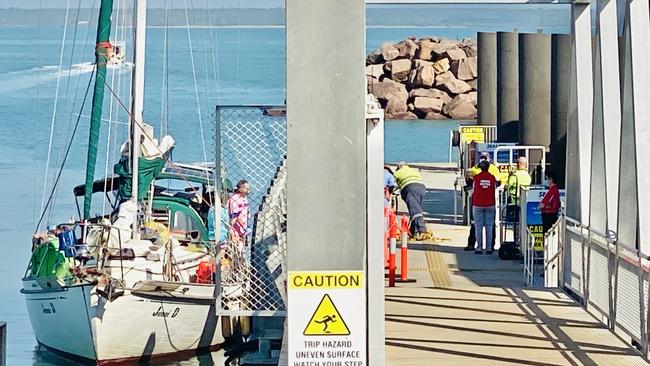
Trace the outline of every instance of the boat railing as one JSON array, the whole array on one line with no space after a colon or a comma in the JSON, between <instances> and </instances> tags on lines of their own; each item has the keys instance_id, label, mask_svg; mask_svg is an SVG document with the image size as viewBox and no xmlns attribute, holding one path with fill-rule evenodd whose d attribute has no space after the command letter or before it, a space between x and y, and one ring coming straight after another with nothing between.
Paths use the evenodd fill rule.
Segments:
<instances>
[{"instance_id":1,"label":"boat railing","mask_svg":"<svg viewBox=\"0 0 650 366\"><path fill-rule=\"evenodd\" d=\"M90 256L87 257L81 256L90 253L100 253L101 249L105 247L107 243L103 239L106 233L113 231L117 233L118 240L118 250L123 254L122 241L122 230L130 231L130 229L121 229L115 228L111 223L92 223L88 221L73 221L75 222L65 223L57 225L56 229L48 232L47 235L52 235L56 236L58 240L62 240L59 234L69 231L73 231L73 242L70 246L72 255L70 257L74 260L84 264L92 259ZM96 229L100 230L99 235L100 239L98 243L88 243L88 235L92 229ZM29 272L32 268L34 258L30 259L23 278L30 278ZM100 270L103 264L100 256L96 256L95 266ZM120 256L121 280L123 284L124 281L123 276L124 268L122 256ZM79 240L77 238L77 230L80 230ZM36 273L40 272L37 269ZM34 250L36 246L31 249Z\"/></svg>"}]
</instances>

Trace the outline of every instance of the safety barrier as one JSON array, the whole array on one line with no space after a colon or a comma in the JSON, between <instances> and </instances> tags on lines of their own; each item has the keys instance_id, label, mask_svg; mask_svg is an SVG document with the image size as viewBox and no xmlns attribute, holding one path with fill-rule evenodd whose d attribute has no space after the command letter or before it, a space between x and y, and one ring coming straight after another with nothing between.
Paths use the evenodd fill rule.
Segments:
<instances>
[{"instance_id":1,"label":"safety barrier","mask_svg":"<svg viewBox=\"0 0 650 366\"><path fill-rule=\"evenodd\" d=\"M385 267L388 271L388 287L394 287L396 283L412 283L417 281L408 277L408 249L409 221L405 214L401 216L399 225L398 225L395 211L390 208L384 208L385 225L384 236ZM396 274L397 264L397 239L400 238L400 273Z\"/></svg>"},{"instance_id":2,"label":"safety barrier","mask_svg":"<svg viewBox=\"0 0 650 366\"><path fill-rule=\"evenodd\" d=\"M396 260L396 248L397 232L398 230L396 222L396 216L394 210L389 210L388 227L389 249L389 258L388 271L389 269L388 277L389 287L395 287Z\"/></svg>"},{"instance_id":3,"label":"safety barrier","mask_svg":"<svg viewBox=\"0 0 650 366\"><path fill-rule=\"evenodd\" d=\"M579 301L581 305L608 326L610 330L627 339L647 356L648 352L648 298L650 294L649 281L649 258L636 249L618 240L613 232L605 234L569 217L562 216L552 230L553 234L545 238L545 262L545 286L552 287L559 286Z\"/></svg>"}]
</instances>

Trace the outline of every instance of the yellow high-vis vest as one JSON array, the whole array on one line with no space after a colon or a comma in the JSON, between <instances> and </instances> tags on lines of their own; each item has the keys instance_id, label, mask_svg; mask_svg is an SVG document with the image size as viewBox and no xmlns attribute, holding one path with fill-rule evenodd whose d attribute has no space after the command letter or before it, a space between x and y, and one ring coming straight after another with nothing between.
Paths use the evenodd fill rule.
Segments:
<instances>
[{"instance_id":1,"label":"yellow high-vis vest","mask_svg":"<svg viewBox=\"0 0 650 366\"><path fill-rule=\"evenodd\" d=\"M418 170L410 167L405 165L393 173L400 190L412 183L422 183L423 181L421 175Z\"/></svg>"}]
</instances>

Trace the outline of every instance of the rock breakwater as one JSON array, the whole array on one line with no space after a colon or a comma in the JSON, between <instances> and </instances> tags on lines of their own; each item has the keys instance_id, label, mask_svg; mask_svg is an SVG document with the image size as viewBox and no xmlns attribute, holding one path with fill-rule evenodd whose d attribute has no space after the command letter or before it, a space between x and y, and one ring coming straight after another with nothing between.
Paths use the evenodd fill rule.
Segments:
<instances>
[{"instance_id":1,"label":"rock breakwater","mask_svg":"<svg viewBox=\"0 0 650 366\"><path fill-rule=\"evenodd\" d=\"M459 41L427 37L418 39L411 37L394 44L388 43L368 54L366 61L366 75L368 91L375 95L385 110L387 119L427 119L432 120L445 119L470 120L476 118L477 110L477 44L475 39L465 39Z\"/></svg>"}]
</instances>

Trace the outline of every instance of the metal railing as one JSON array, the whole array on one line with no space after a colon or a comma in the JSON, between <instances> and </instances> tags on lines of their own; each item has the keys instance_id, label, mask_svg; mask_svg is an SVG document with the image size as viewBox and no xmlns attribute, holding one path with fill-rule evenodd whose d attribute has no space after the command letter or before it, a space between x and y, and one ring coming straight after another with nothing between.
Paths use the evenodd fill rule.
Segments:
<instances>
[{"instance_id":1,"label":"metal railing","mask_svg":"<svg viewBox=\"0 0 650 366\"><path fill-rule=\"evenodd\" d=\"M648 257L642 254L638 249L617 240L615 232L603 233L569 217L562 216L554 228L557 238L549 237L545 239L545 245L558 248L554 254L552 248L548 249L549 258L545 260L545 286L552 287L556 283L580 302L582 306L603 321L610 330L627 339L646 356L648 355L648 301L649 289ZM555 274L558 282L552 282Z\"/></svg>"}]
</instances>

